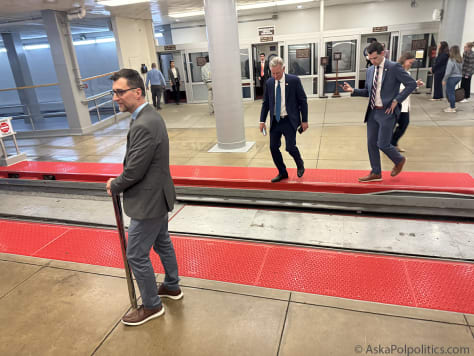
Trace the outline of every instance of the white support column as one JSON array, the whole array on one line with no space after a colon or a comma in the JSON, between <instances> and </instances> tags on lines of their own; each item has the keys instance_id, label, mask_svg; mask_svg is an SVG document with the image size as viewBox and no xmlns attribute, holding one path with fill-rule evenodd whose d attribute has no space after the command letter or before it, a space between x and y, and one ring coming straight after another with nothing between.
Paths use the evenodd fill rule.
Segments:
<instances>
[{"instance_id":1,"label":"white support column","mask_svg":"<svg viewBox=\"0 0 474 356\"><path fill-rule=\"evenodd\" d=\"M453 45L459 45L462 53L463 44L461 43L463 34L464 26L464 19L467 15L466 10L466 0L445 0L443 3L443 16L442 20L440 24L439 35L439 41L447 41L450 47Z\"/></svg>"},{"instance_id":2,"label":"white support column","mask_svg":"<svg viewBox=\"0 0 474 356\"><path fill-rule=\"evenodd\" d=\"M157 63L157 58L153 25L152 20L144 19L135 19L116 16L112 16L112 25L116 44L119 66L121 68L128 68L136 70L140 73L141 65L145 64L150 71L152 63ZM147 95L148 102L151 102L151 96ZM143 75L144 82L147 77Z\"/></svg>"},{"instance_id":3,"label":"white support column","mask_svg":"<svg viewBox=\"0 0 474 356\"><path fill-rule=\"evenodd\" d=\"M87 105L81 102L86 99L85 93L81 85L80 73L74 48L68 20L66 13L49 10L43 10L42 13L43 20L51 50L51 53L56 73L59 83L60 92L63 100L69 126L70 130L74 133L80 134L90 132L92 128L92 125Z\"/></svg>"},{"instance_id":4,"label":"white support column","mask_svg":"<svg viewBox=\"0 0 474 356\"><path fill-rule=\"evenodd\" d=\"M218 148L222 150L249 149L251 144L246 144L245 135L241 80L240 52L236 6L234 0L205 0L204 4L212 79L217 134ZM254 118L258 122L259 118Z\"/></svg>"},{"instance_id":5,"label":"white support column","mask_svg":"<svg viewBox=\"0 0 474 356\"><path fill-rule=\"evenodd\" d=\"M319 34L320 32L319 49L319 57L322 57L325 49L324 48L324 38L323 40L324 32L324 18L325 0L320 0L320 27ZM324 93L324 67L319 64L321 63L317 63L318 67L318 96L321 98L326 98L325 94Z\"/></svg>"},{"instance_id":6,"label":"white support column","mask_svg":"<svg viewBox=\"0 0 474 356\"><path fill-rule=\"evenodd\" d=\"M30 69L26 57L25 51L23 47L19 33L2 33L2 38L6 49L9 62L15 82L16 87L32 86L34 85ZM38 98L35 89L24 89L17 91L21 103L25 109L25 114L29 111L31 114L31 119L35 121L42 119ZM29 117L28 119L24 121L29 121Z\"/></svg>"}]
</instances>

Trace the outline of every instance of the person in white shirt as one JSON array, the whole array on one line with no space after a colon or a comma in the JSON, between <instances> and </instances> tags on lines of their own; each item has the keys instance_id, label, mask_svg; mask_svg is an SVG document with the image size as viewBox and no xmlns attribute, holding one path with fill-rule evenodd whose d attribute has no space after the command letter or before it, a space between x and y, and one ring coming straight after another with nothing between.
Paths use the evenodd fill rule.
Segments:
<instances>
[{"instance_id":1,"label":"person in white shirt","mask_svg":"<svg viewBox=\"0 0 474 356\"><path fill-rule=\"evenodd\" d=\"M398 146L398 142L405 132L409 124L410 95L402 102L400 115L398 118L392 138L391 143L399 152L404 152L406 151ZM402 66L408 73L413 64L415 60L414 55L410 52L406 52L400 57L398 61ZM417 79L417 86L419 87L424 85L423 81ZM405 86L402 84L400 84L400 93L404 90Z\"/></svg>"},{"instance_id":2,"label":"person in white shirt","mask_svg":"<svg viewBox=\"0 0 474 356\"><path fill-rule=\"evenodd\" d=\"M209 113L210 115L214 114L213 97L212 81L210 64L209 61L209 56L206 56L206 64L201 67L201 75L203 82L207 85L208 93L208 101Z\"/></svg>"}]
</instances>

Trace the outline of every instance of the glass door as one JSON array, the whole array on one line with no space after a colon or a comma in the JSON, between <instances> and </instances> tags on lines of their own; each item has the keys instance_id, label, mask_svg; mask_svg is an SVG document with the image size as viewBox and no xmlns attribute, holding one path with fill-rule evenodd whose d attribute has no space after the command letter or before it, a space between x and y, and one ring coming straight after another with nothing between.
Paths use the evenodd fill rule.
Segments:
<instances>
[{"instance_id":1,"label":"glass door","mask_svg":"<svg viewBox=\"0 0 474 356\"><path fill-rule=\"evenodd\" d=\"M173 95L169 77L170 62L173 61L180 74L180 94L181 101L185 100L186 102L189 97L186 88L186 83L187 71L185 65L183 61L182 51L176 51L172 52L159 52L158 57L161 70L165 78L166 82L166 87L164 95L165 104L174 100L174 95Z\"/></svg>"},{"instance_id":2,"label":"glass door","mask_svg":"<svg viewBox=\"0 0 474 356\"><path fill-rule=\"evenodd\" d=\"M341 85L344 81L348 83L353 87L357 87L356 84L358 82L359 74L356 68L359 68L360 56L356 55L359 53L359 39L355 36L339 36L335 37L324 37L324 55L329 57L329 62L326 68L323 87L324 93L331 95L336 90L336 69L338 72L338 84ZM340 60L336 62L334 59L334 53L340 53ZM344 93L339 87L339 91L342 95Z\"/></svg>"},{"instance_id":3,"label":"glass door","mask_svg":"<svg viewBox=\"0 0 474 356\"><path fill-rule=\"evenodd\" d=\"M294 41L286 42L285 46L286 52L286 72L290 74L297 75L301 81L305 92L308 97L316 97L318 93L318 65L319 61L318 52L318 42L314 41L300 41Z\"/></svg>"}]
</instances>

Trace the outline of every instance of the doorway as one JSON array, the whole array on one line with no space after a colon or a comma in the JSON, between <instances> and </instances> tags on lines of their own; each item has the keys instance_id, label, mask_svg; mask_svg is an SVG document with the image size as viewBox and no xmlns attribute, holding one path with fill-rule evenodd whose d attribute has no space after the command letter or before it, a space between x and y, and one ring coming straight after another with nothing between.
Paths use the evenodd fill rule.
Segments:
<instances>
[{"instance_id":1,"label":"doorway","mask_svg":"<svg viewBox=\"0 0 474 356\"><path fill-rule=\"evenodd\" d=\"M273 57L278 56L278 45L277 41L272 43L264 43L256 44L252 45L252 55L253 67L254 99L262 99L263 95L264 83L271 75L269 67L269 63ZM260 54L265 54L265 65L263 66L260 65Z\"/></svg>"},{"instance_id":2,"label":"doorway","mask_svg":"<svg viewBox=\"0 0 474 356\"><path fill-rule=\"evenodd\" d=\"M169 77L170 62L174 61L176 67L179 73L180 77L180 83L179 87L180 95L180 102L187 102L186 87L185 82L188 74L185 66L183 61L183 57L180 51L175 51L171 52L163 52L157 53L158 55L159 65L164 77L166 81L166 87L164 93L164 99L165 103L176 103L174 92L173 94L172 88Z\"/></svg>"}]
</instances>

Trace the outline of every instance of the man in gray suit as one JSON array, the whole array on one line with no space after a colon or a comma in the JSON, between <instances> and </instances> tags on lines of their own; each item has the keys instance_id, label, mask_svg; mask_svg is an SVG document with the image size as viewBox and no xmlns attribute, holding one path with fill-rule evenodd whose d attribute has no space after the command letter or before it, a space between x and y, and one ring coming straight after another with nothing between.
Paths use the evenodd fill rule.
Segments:
<instances>
[{"instance_id":1,"label":"man in gray suit","mask_svg":"<svg viewBox=\"0 0 474 356\"><path fill-rule=\"evenodd\" d=\"M359 178L359 182L373 182L382 180L382 174L379 148L395 163L391 173L393 177L399 174L402 170L406 160L391 143L394 126L401 110L401 104L417 86L416 81L404 70L400 64L385 59L385 52L383 47L379 42L374 42L367 47L368 58L373 65L367 71L365 89L353 89L346 81L342 87L345 91L350 91L352 96L364 96L370 98L364 121L367 125L367 138L369 158L372 170L367 176ZM406 87L400 92L400 83Z\"/></svg>"},{"instance_id":2,"label":"man in gray suit","mask_svg":"<svg viewBox=\"0 0 474 356\"><path fill-rule=\"evenodd\" d=\"M115 179L111 178L106 184L109 195L123 193L124 207L125 213L131 217L128 234L127 258L138 285L143 303L137 310L133 310L122 318L122 322L127 325L140 325L163 314L164 310L160 297L179 299L183 296L179 286L178 267L175 252L168 231L168 212L173 209L176 196L169 168L169 141L164 120L145 100L145 89L143 81L139 73L131 69L122 69L112 75L113 85L113 100L118 103L120 111L132 113L130 127L127 137L127 146L122 174ZM164 283L157 289L156 279L149 255L152 247L159 255L165 271Z\"/></svg>"}]
</instances>

